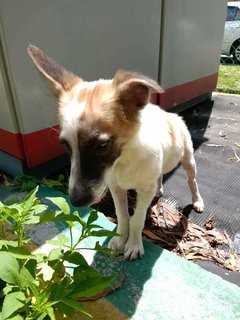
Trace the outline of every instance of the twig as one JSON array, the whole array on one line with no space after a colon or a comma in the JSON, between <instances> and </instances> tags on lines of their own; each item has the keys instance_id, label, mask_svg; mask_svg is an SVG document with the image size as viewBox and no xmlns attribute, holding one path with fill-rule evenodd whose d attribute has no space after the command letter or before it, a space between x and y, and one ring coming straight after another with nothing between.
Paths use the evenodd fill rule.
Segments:
<instances>
[{"instance_id":1,"label":"twig","mask_svg":"<svg viewBox=\"0 0 240 320\"><path fill-rule=\"evenodd\" d=\"M220 120L227 120L236 121L236 119L227 117L221 118L223 117L218 117L215 119Z\"/></svg>"},{"instance_id":2,"label":"twig","mask_svg":"<svg viewBox=\"0 0 240 320\"><path fill-rule=\"evenodd\" d=\"M233 143L239 148L240 148L240 144L239 144L232 140Z\"/></svg>"},{"instance_id":3,"label":"twig","mask_svg":"<svg viewBox=\"0 0 240 320\"><path fill-rule=\"evenodd\" d=\"M224 147L224 145L220 144L207 143L204 145L211 147Z\"/></svg>"},{"instance_id":4,"label":"twig","mask_svg":"<svg viewBox=\"0 0 240 320\"><path fill-rule=\"evenodd\" d=\"M236 151L233 147L232 149L235 157L237 159L236 162L239 162L240 161L240 157L238 157L237 153L236 155Z\"/></svg>"}]
</instances>

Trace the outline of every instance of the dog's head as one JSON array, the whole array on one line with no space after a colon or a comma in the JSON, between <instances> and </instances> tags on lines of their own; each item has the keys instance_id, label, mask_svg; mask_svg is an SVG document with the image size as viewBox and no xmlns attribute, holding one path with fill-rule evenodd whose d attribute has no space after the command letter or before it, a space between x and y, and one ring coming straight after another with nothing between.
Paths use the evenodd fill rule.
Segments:
<instances>
[{"instance_id":1,"label":"dog's head","mask_svg":"<svg viewBox=\"0 0 240 320\"><path fill-rule=\"evenodd\" d=\"M49 81L51 90L58 101L58 112L61 131L60 136L60 140L65 146L71 158L71 168L69 184L69 193L72 204L76 206L88 205L99 201L106 189L106 177L109 173L114 163L121 153L126 143L135 134L138 129L139 123L139 112L149 101L151 93L156 92L163 92L163 89L154 81L142 75L125 71L118 71L112 80L100 80L92 82L87 82L60 66L37 47L30 45L28 49L29 54L37 68L45 77Z\"/></svg>"}]
</instances>

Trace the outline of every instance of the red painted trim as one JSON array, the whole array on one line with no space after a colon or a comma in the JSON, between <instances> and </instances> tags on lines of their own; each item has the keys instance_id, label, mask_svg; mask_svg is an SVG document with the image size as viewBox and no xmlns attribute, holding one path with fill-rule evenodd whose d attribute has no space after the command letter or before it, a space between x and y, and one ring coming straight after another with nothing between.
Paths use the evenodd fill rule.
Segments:
<instances>
[{"instance_id":1,"label":"red painted trim","mask_svg":"<svg viewBox=\"0 0 240 320\"><path fill-rule=\"evenodd\" d=\"M66 152L63 146L59 143L58 139L59 133L59 126L54 126L54 127L41 130L24 135L20 134L15 134L5 130L0 129L0 150L10 154L15 157L26 162L27 166L31 168L48 161L54 158L62 155Z\"/></svg>"},{"instance_id":2,"label":"red painted trim","mask_svg":"<svg viewBox=\"0 0 240 320\"><path fill-rule=\"evenodd\" d=\"M0 129L0 149L12 155L21 160L25 160L29 168L30 167L34 167L40 164L44 163L65 153L65 149L63 147L58 141L59 126L54 126L54 127L41 130L26 134L15 134L2 129ZM216 86L218 73L172 88L166 90L166 92L160 95L153 95L151 99L152 103L160 104L162 108L166 109L170 109L170 108L185 102L203 94L214 90Z\"/></svg>"},{"instance_id":3,"label":"red painted trim","mask_svg":"<svg viewBox=\"0 0 240 320\"><path fill-rule=\"evenodd\" d=\"M34 132L24 135L22 135L22 139L25 152L26 156L26 162L29 168L36 166L40 164L48 161L56 157L63 155L66 151L63 146L59 142L59 126L53 126L55 127L48 128Z\"/></svg>"},{"instance_id":4,"label":"red painted trim","mask_svg":"<svg viewBox=\"0 0 240 320\"><path fill-rule=\"evenodd\" d=\"M0 150L1 150L12 155L20 160L23 160L24 158L24 153L21 138L21 134L15 134L8 131L0 128Z\"/></svg>"},{"instance_id":5,"label":"red painted trim","mask_svg":"<svg viewBox=\"0 0 240 320\"><path fill-rule=\"evenodd\" d=\"M213 92L216 87L218 75L218 73L215 73L215 74L199 79L171 88L167 89L163 94L159 95L159 100L160 106L164 109L169 109L173 107L188 101L199 96L208 92Z\"/></svg>"}]
</instances>

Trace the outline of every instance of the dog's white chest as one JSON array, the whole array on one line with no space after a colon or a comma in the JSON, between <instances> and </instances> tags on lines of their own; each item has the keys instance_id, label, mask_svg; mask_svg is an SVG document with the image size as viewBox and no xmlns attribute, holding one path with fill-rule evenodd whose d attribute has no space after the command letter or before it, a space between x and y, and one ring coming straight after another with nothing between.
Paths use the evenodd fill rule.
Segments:
<instances>
[{"instance_id":1,"label":"dog's white chest","mask_svg":"<svg viewBox=\"0 0 240 320\"><path fill-rule=\"evenodd\" d=\"M149 150L145 150L145 152L140 148L133 148L124 153L119 158L114 165L111 175L111 180L123 189L133 189L146 188L147 184L152 184L154 177L160 173L160 161L159 157L154 162L153 155Z\"/></svg>"}]
</instances>

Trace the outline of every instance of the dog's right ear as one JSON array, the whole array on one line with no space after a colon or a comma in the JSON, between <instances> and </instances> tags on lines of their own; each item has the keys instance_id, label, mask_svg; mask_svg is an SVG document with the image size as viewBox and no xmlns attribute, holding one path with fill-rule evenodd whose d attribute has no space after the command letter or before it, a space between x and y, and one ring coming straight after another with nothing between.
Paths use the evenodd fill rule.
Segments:
<instances>
[{"instance_id":1,"label":"dog's right ear","mask_svg":"<svg viewBox=\"0 0 240 320\"><path fill-rule=\"evenodd\" d=\"M57 99L60 99L63 94L68 92L78 83L83 80L72 73L66 70L55 62L52 58L48 57L42 50L35 46L30 44L28 47L28 53L33 61L35 65L44 77L48 80L50 84L50 88L52 92Z\"/></svg>"},{"instance_id":2,"label":"dog's right ear","mask_svg":"<svg viewBox=\"0 0 240 320\"><path fill-rule=\"evenodd\" d=\"M113 83L116 89L116 94L117 98L120 103L124 108L126 112L131 113L136 112L145 106L149 101L152 93L163 93L164 89L157 83L153 80L143 75L138 73L125 71L120 69L115 75L113 79Z\"/></svg>"}]
</instances>

